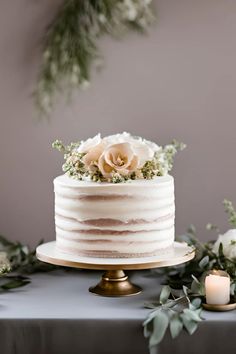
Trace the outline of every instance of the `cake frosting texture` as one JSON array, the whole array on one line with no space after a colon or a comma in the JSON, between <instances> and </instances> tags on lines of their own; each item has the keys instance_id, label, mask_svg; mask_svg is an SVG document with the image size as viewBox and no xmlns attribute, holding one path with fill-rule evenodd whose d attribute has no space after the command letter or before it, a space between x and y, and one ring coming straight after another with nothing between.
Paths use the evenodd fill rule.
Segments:
<instances>
[{"instance_id":1,"label":"cake frosting texture","mask_svg":"<svg viewBox=\"0 0 236 354\"><path fill-rule=\"evenodd\" d=\"M75 180L65 175L62 175L54 179L56 239L58 249L64 252L87 256L102 257L138 257L157 254L171 246L174 241L174 219L175 215L174 192L174 180L172 176L168 175L157 177L151 180L132 180L118 184L102 182L83 181Z\"/></svg>"}]
</instances>

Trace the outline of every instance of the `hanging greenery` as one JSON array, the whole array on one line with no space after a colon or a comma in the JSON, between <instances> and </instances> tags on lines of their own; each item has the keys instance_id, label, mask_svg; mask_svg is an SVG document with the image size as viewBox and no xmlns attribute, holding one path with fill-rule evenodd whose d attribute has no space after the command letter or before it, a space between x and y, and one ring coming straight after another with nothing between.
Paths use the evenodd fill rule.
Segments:
<instances>
[{"instance_id":1,"label":"hanging greenery","mask_svg":"<svg viewBox=\"0 0 236 354\"><path fill-rule=\"evenodd\" d=\"M54 100L54 96L57 91L70 93L75 88L79 87L83 89L87 88L90 84L92 64L101 64L102 57L97 42L100 37L107 34L120 39L129 29L144 32L154 20L154 16L151 6L152 0L65 0L57 16L46 33L44 47L43 58L37 86L35 93L36 104L43 114L50 114Z\"/></svg>"}]
</instances>

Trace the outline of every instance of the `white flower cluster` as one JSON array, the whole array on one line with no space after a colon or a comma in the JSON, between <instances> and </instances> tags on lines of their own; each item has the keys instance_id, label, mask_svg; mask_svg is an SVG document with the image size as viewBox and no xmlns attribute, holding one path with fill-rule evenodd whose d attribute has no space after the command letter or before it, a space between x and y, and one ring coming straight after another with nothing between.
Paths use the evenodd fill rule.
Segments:
<instances>
[{"instance_id":1,"label":"white flower cluster","mask_svg":"<svg viewBox=\"0 0 236 354\"><path fill-rule=\"evenodd\" d=\"M144 139L140 137L135 137L125 131L123 134L117 134L101 138L100 134L81 142L77 144L72 143L69 147L65 147L61 142L56 141L53 146L65 154L65 158L66 162L63 166L63 170L70 176L74 178L81 179L88 177L95 181L106 181L115 183L122 182L129 179L149 179L167 174L172 167L174 156L178 150L183 148L183 145L175 143L162 147L153 142Z\"/></svg>"}]
</instances>

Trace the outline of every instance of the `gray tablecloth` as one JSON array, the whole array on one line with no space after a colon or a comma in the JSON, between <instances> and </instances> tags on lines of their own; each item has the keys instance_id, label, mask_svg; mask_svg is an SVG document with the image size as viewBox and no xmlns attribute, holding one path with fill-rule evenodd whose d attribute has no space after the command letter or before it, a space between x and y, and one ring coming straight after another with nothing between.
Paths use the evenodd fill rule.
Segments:
<instances>
[{"instance_id":1,"label":"gray tablecloth","mask_svg":"<svg viewBox=\"0 0 236 354\"><path fill-rule=\"evenodd\" d=\"M148 342L143 338L142 323L149 311L143 307L143 302L154 300L157 296L160 288L158 279L148 276L148 271L130 272L131 280L144 288L143 293L136 296L121 298L106 298L93 295L88 292L88 288L98 282L101 272L80 270L75 272L57 271L45 274L32 275L32 283L24 288L0 295L0 354L115 354L148 354ZM236 311L225 313L217 313L203 312L206 321L201 323L197 332L192 336L184 334L173 341L168 334L158 349L158 353L169 354L176 353L187 354L222 353L227 354L236 353ZM156 353L155 347L151 353Z\"/></svg>"}]
</instances>

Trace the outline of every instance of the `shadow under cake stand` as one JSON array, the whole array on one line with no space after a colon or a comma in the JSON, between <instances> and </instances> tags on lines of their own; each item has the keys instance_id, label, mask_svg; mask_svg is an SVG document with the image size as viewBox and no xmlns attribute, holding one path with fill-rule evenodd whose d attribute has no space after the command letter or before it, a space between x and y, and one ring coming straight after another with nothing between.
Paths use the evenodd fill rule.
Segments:
<instances>
[{"instance_id":1,"label":"shadow under cake stand","mask_svg":"<svg viewBox=\"0 0 236 354\"><path fill-rule=\"evenodd\" d=\"M106 271L97 285L89 288L89 291L95 294L103 296L128 296L138 294L142 291L141 287L133 284L129 281L128 277L124 272L124 270L139 270L157 268L178 265L187 262L194 258L195 254L195 249L185 243L174 242L173 247L159 256L154 256L134 258L101 258L78 256L65 253L58 250L56 246L56 241L43 244L37 247L36 254L38 259L44 262L56 265L77 268L96 270L104 270Z\"/></svg>"}]
</instances>

